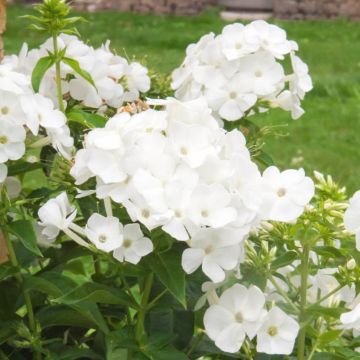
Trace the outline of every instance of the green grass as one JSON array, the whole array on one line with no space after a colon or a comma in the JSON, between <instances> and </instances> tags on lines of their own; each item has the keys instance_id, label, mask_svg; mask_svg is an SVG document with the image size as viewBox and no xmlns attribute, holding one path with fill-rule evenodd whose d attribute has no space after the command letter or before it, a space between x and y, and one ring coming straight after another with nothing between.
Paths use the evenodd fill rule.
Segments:
<instances>
[{"instance_id":1,"label":"green grass","mask_svg":"<svg viewBox=\"0 0 360 360\"><path fill-rule=\"evenodd\" d=\"M360 187L360 24L342 20L334 22L306 21L296 22L273 21L287 30L289 37L299 42L301 58L309 65L314 82L314 90L308 95L304 105L306 113L300 120L292 121L287 113L276 110L261 117L258 121L261 125L281 125L277 130L281 136L269 137L266 142L266 149L273 157L277 165L283 168L291 166L293 158L302 156L304 160L295 166L302 166L309 172L315 169L333 175L335 179L348 187L350 193ZM95 46L99 45L106 39L110 39L114 48L122 55L126 49L127 56L144 59L145 54L148 67L167 74L182 62L186 46L190 43L198 40L201 35L211 31L218 33L225 24L219 17L215 8L198 17L182 17L143 15L103 12L83 15L90 21L81 25L79 29L85 39ZM24 40L31 46L37 46L44 38L33 32L26 30L26 21L18 18L30 10L19 7L9 7L8 16L8 29L5 39L7 53L17 53Z\"/></svg>"}]
</instances>

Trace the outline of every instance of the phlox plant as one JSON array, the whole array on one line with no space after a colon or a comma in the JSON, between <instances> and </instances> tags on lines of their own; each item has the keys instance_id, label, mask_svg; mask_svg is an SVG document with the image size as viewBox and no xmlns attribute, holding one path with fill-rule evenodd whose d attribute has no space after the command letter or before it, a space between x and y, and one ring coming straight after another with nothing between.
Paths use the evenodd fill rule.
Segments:
<instances>
[{"instance_id":1,"label":"phlox plant","mask_svg":"<svg viewBox=\"0 0 360 360\"><path fill-rule=\"evenodd\" d=\"M264 136L271 134L271 125L260 129L255 123L258 114L276 107L290 112L295 120L303 114L301 102L312 87L307 65L297 56L298 46L281 28L263 21L226 25L220 35L208 34L187 48L183 64L168 77L151 72L140 62L124 58L111 50L109 41L97 49L81 40L74 26L80 18L70 16L70 8L64 0L46 0L35 6L36 15L29 16L32 29L46 33L50 38L37 48L29 49L24 43L19 55L7 55L0 65L0 172L1 194L0 223L2 252L7 254L0 265L0 359L122 359L126 360L247 359L259 360L272 359L358 359L360 346L359 254L360 248L360 194L356 193L348 202L346 191L329 177L316 172L310 177L301 169L278 169L262 148Z\"/></svg>"}]
</instances>

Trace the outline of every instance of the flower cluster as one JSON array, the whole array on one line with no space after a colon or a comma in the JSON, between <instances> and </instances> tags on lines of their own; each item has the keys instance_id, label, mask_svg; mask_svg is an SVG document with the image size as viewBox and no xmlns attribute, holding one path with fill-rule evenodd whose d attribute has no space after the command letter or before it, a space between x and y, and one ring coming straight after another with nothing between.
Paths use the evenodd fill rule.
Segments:
<instances>
[{"instance_id":1,"label":"flower cluster","mask_svg":"<svg viewBox=\"0 0 360 360\"><path fill-rule=\"evenodd\" d=\"M64 96L69 95L74 99L80 101L84 106L92 108L99 108L105 105L118 108L125 102L133 101L138 99L141 92L145 92L149 90L150 86L150 79L147 74L147 69L139 63L135 62L129 63L126 59L111 52L110 47L110 41L106 42L103 46L97 49L87 45L75 36L71 35L62 34L57 38L58 48L59 51L65 51L64 57L78 61L81 69L87 71L91 76L94 82L95 86L88 82L69 66L65 63L61 64L62 91ZM19 71L30 76L38 61L54 50L52 37L37 49L33 49L29 51L25 43L20 54L18 57L9 57L7 61L12 62L15 68ZM57 103L57 85L55 79L55 66L52 66L46 74L42 81L40 88L40 93L52 99Z\"/></svg>"},{"instance_id":2,"label":"flower cluster","mask_svg":"<svg viewBox=\"0 0 360 360\"><path fill-rule=\"evenodd\" d=\"M27 133L38 136L41 128L46 133L46 137L42 139L43 145L50 143L64 156L69 158L73 143L69 129L66 124L66 118L64 114L55 108L54 103L48 98L39 94L35 94L31 87L30 78L22 73L18 72L14 68L12 63L5 61L5 63L0 65L0 183L5 180L7 173L6 162L19 160L25 153L26 148L25 143Z\"/></svg>"},{"instance_id":3,"label":"flower cluster","mask_svg":"<svg viewBox=\"0 0 360 360\"><path fill-rule=\"evenodd\" d=\"M201 96L205 96L210 106L217 116L228 121L234 121L239 119L255 110L264 111L272 107L278 107L291 112L293 118L297 120L304 112L300 105L306 93L312 89L312 82L308 72L308 67L295 53L298 49L296 42L288 40L284 30L276 26L261 20L257 20L245 26L238 23L225 26L221 34L216 36L212 33L203 36L198 43L189 45L186 52L186 57L181 67L174 71L172 86L176 91L176 98L183 100L190 100ZM286 56L290 56L292 74L285 74L284 66L280 61L284 60Z\"/></svg>"},{"instance_id":4,"label":"flower cluster","mask_svg":"<svg viewBox=\"0 0 360 360\"><path fill-rule=\"evenodd\" d=\"M269 354L291 354L299 329L298 323L291 317L286 314L279 308L275 306L268 313L265 309L265 297L261 290L255 286L248 288L238 284L224 291L216 303L210 306L205 312L204 321L206 331L209 336L221 350L231 353L238 352L244 342L246 335L251 341L256 335L257 343L257 351Z\"/></svg>"},{"instance_id":5,"label":"flower cluster","mask_svg":"<svg viewBox=\"0 0 360 360\"><path fill-rule=\"evenodd\" d=\"M111 200L125 207L132 221L141 223L149 230L160 227L178 241L187 241L189 248L183 252L182 263L185 272L191 273L201 266L204 273L214 282L221 282L225 277L225 271L235 269L243 257L243 241L252 229L257 227L263 219L291 222L301 215L314 193L314 184L310 178L305 177L303 170L288 170L281 172L275 167L270 167L262 174L251 158L242 133L236 129L228 133L218 125L204 99L187 102L170 101L165 110L160 111L151 109L132 116L127 113L121 113L108 120L104 128L93 129L85 137L84 148L77 152L71 173L76 180L76 185L85 185L89 179L96 177L96 196L107 201ZM91 242L101 249L100 243L88 236Z\"/></svg>"}]
</instances>

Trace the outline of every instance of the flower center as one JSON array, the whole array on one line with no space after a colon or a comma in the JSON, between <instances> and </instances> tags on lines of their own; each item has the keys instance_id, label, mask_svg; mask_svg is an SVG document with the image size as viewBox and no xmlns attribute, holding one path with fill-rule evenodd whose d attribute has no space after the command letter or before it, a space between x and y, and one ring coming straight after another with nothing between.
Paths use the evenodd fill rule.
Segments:
<instances>
[{"instance_id":1,"label":"flower center","mask_svg":"<svg viewBox=\"0 0 360 360\"><path fill-rule=\"evenodd\" d=\"M212 245L208 245L210 246L206 247L204 251L205 251L205 255L206 253L207 255L211 253L214 249Z\"/></svg>"},{"instance_id":2,"label":"flower center","mask_svg":"<svg viewBox=\"0 0 360 360\"><path fill-rule=\"evenodd\" d=\"M202 210L201 212L201 216L206 218L207 216L208 218L209 214L207 210Z\"/></svg>"},{"instance_id":3,"label":"flower center","mask_svg":"<svg viewBox=\"0 0 360 360\"><path fill-rule=\"evenodd\" d=\"M123 247L125 248L129 248L131 246L132 242L130 239L125 239L123 243Z\"/></svg>"},{"instance_id":4,"label":"flower center","mask_svg":"<svg viewBox=\"0 0 360 360\"><path fill-rule=\"evenodd\" d=\"M284 197L286 194L286 189L284 188L279 188L277 192L278 197Z\"/></svg>"},{"instance_id":5,"label":"flower center","mask_svg":"<svg viewBox=\"0 0 360 360\"><path fill-rule=\"evenodd\" d=\"M256 71L255 72L255 77L259 77L257 78L262 77L263 74L262 71L258 70Z\"/></svg>"},{"instance_id":6,"label":"flower center","mask_svg":"<svg viewBox=\"0 0 360 360\"><path fill-rule=\"evenodd\" d=\"M244 320L243 316L241 312L237 312L239 313L236 313L235 318L238 323L242 323Z\"/></svg>"},{"instance_id":7,"label":"flower center","mask_svg":"<svg viewBox=\"0 0 360 360\"><path fill-rule=\"evenodd\" d=\"M236 49L241 49L242 45L241 43L236 43L235 46Z\"/></svg>"},{"instance_id":8,"label":"flower center","mask_svg":"<svg viewBox=\"0 0 360 360\"><path fill-rule=\"evenodd\" d=\"M143 208L142 213L143 218L147 218L145 219L149 218L150 214L149 210L148 209L144 209Z\"/></svg>"},{"instance_id":9,"label":"flower center","mask_svg":"<svg viewBox=\"0 0 360 360\"><path fill-rule=\"evenodd\" d=\"M3 106L1 109L1 114L3 115L7 115L9 112L10 111L8 107L7 106Z\"/></svg>"},{"instance_id":10,"label":"flower center","mask_svg":"<svg viewBox=\"0 0 360 360\"><path fill-rule=\"evenodd\" d=\"M0 137L0 144L4 144L8 143L8 139L7 136L3 135L1 136Z\"/></svg>"},{"instance_id":11,"label":"flower center","mask_svg":"<svg viewBox=\"0 0 360 360\"><path fill-rule=\"evenodd\" d=\"M100 236L99 234L98 241L101 243L106 243L107 241L107 236L103 234L101 234Z\"/></svg>"},{"instance_id":12,"label":"flower center","mask_svg":"<svg viewBox=\"0 0 360 360\"><path fill-rule=\"evenodd\" d=\"M188 153L188 149L185 147L181 147L180 149L180 153L183 155L187 155Z\"/></svg>"},{"instance_id":13,"label":"flower center","mask_svg":"<svg viewBox=\"0 0 360 360\"><path fill-rule=\"evenodd\" d=\"M237 96L236 92L233 91L229 93L230 100L231 99L235 99Z\"/></svg>"},{"instance_id":14,"label":"flower center","mask_svg":"<svg viewBox=\"0 0 360 360\"><path fill-rule=\"evenodd\" d=\"M179 218L182 217L182 212L178 209L176 209L175 212L175 216Z\"/></svg>"},{"instance_id":15,"label":"flower center","mask_svg":"<svg viewBox=\"0 0 360 360\"><path fill-rule=\"evenodd\" d=\"M41 123L43 119L42 114L38 114L37 117L38 117L38 121Z\"/></svg>"},{"instance_id":16,"label":"flower center","mask_svg":"<svg viewBox=\"0 0 360 360\"><path fill-rule=\"evenodd\" d=\"M267 331L268 334L273 337L277 335L278 331L278 329L276 327L272 326L270 326Z\"/></svg>"}]
</instances>

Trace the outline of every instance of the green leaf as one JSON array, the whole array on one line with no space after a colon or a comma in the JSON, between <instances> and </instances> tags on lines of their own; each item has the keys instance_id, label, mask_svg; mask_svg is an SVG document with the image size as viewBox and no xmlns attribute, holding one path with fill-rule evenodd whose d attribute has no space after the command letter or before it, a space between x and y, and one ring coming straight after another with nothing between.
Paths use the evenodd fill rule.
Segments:
<instances>
[{"instance_id":1,"label":"green leaf","mask_svg":"<svg viewBox=\"0 0 360 360\"><path fill-rule=\"evenodd\" d=\"M259 154L255 157L255 161L256 159L260 164L265 166L268 167L274 165L274 162L270 155L261 150Z\"/></svg>"},{"instance_id":2,"label":"green leaf","mask_svg":"<svg viewBox=\"0 0 360 360\"><path fill-rule=\"evenodd\" d=\"M310 314L314 314L324 316L329 316L338 319L342 313L346 312L347 311L345 308L337 307L331 308L325 307L318 305L310 305L307 311L309 315Z\"/></svg>"},{"instance_id":3,"label":"green leaf","mask_svg":"<svg viewBox=\"0 0 360 360\"><path fill-rule=\"evenodd\" d=\"M321 348L325 346L329 343L338 339L340 334L341 334L342 330L330 330L320 335L319 340L318 338L319 343L319 347Z\"/></svg>"},{"instance_id":4,"label":"green leaf","mask_svg":"<svg viewBox=\"0 0 360 360\"><path fill-rule=\"evenodd\" d=\"M71 67L74 71L88 82L94 87L96 87L94 82L90 74L86 71L82 69L81 68L79 63L77 60L65 57L63 57L62 60L64 63Z\"/></svg>"},{"instance_id":5,"label":"green leaf","mask_svg":"<svg viewBox=\"0 0 360 360\"><path fill-rule=\"evenodd\" d=\"M274 260L271 265L271 269L274 270L285 266L292 263L298 256L297 252L295 251L288 251L279 257Z\"/></svg>"},{"instance_id":6,"label":"green leaf","mask_svg":"<svg viewBox=\"0 0 360 360\"><path fill-rule=\"evenodd\" d=\"M39 311L36 315L40 323L42 329L55 326L59 326L80 327L88 329L95 325L89 319L77 311L68 306L64 305L51 305L51 306L43 308Z\"/></svg>"},{"instance_id":7,"label":"green leaf","mask_svg":"<svg viewBox=\"0 0 360 360\"><path fill-rule=\"evenodd\" d=\"M40 59L35 66L33 71L31 80L32 82L32 86L35 92L39 92L40 85L43 78L49 68L54 65L55 61L54 57L50 56L47 56Z\"/></svg>"},{"instance_id":8,"label":"green leaf","mask_svg":"<svg viewBox=\"0 0 360 360\"><path fill-rule=\"evenodd\" d=\"M181 253L175 245L172 249L163 253L155 254L150 255L147 259L149 265L159 279L163 284L182 305L186 309L185 282L185 273L182 268L181 263Z\"/></svg>"},{"instance_id":9,"label":"green leaf","mask_svg":"<svg viewBox=\"0 0 360 360\"><path fill-rule=\"evenodd\" d=\"M9 226L11 233L15 235L19 239L26 249L27 249L36 255L41 257L43 256L37 244L37 238L31 221L27 220L21 220L10 223Z\"/></svg>"},{"instance_id":10,"label":"green leaf","mask_svg":"<svg viewBox=\"0 0 360 360\"><path fill-rule=\"evenodd\" d=\"M32 171L34 171L42 168L42 165L39 163L18 162L17 162L16 163L9 166L8 169L8 175L10 176L14 176L18 175Z\"/></svg>"},{"instance_id":11,"label":"green leaf","mask_svg":"<svg viewBox=\"0 0 360 360\"><path fill-rule=\"evenodd\" d=\"M131 306L136 309L138 307L126 293L122 291L102 284L89 282L90 283L85 283L79 286L73 290L53 300L55 302L64 304L73 305L83 301L89 301L99 303L128 306Z\"/></svg>"},{"instance_id":12,"label":"green leaf","mask_svg":"<svg viewBox=\"0 0 360 360\"><path fill-rule=\"evenodd\" d=\"M78 123L88 128L95 128L104 127L107 121L106 118L103 117L97 114L95 114L81 110L77 109L72 109L66 113L68 120L74 122Z\"/></svg>"}]
</instances>

